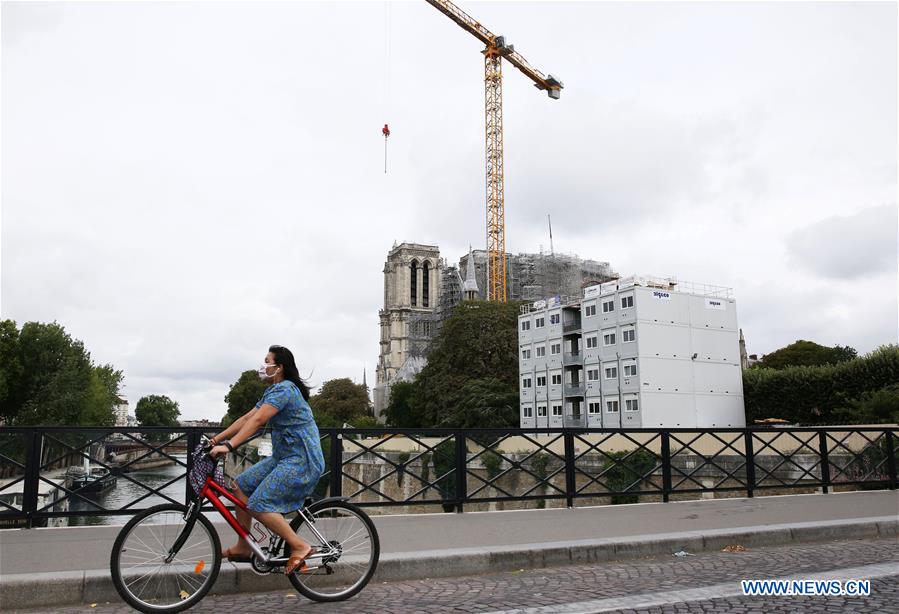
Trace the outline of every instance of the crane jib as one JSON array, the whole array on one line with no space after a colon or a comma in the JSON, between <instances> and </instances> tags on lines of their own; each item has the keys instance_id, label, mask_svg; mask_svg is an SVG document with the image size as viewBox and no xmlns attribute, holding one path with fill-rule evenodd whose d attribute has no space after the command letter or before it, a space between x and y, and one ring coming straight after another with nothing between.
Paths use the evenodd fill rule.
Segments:
<instances>
[{"instance_id":1,"label":"crane jib","mask_svg":"<svg viewBox=\"0 0 899 614\"><path fill-rule=\"evenodd\" d=\"M506 43L505 37L495 35L449 0L425 0L481 41L486 47L483 51L485 59L485 92L486 192L487 226L486 230L487 248L487 298L491 301L507 302L506 282L507 271L506 262L503 156L502 99L502 72L501 59L505 59L534 82L538 89L545 90L551 99L559 99L563 83L551 75L545 76L534 68L515 50L513 45Z\"/></svg>"}]
</instances>

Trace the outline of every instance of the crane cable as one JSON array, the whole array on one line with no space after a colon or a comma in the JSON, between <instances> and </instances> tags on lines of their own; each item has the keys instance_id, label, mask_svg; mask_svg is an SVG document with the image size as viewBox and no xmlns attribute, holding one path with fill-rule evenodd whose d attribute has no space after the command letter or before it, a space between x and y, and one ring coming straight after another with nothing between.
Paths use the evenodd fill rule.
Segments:
<instances>
[{"instance_id":1,"label":"crane cable","mask_svg":"<svg viewBox=\"0 0 899 614\"><path fill-rule=\"evenodd\" d=\"M391 17L391 11L390 0L384 2L384 51L385 55L384 100L383 104L385 117L389 115L390 107L390 65L391 47L390 43ZM384 173L387 174L387 140L390 135L389 124L385 122L381 132L384 137Z\"/></svg>"}]
</instances>

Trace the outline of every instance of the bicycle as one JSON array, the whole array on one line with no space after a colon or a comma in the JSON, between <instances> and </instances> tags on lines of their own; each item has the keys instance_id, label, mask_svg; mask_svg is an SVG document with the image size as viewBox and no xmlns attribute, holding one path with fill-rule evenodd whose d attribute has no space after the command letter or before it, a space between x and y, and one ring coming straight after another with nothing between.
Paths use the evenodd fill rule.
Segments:
<instances>
[{"instance_id":1,"label":"bicycle","mask_svg":"<svg viewBox=\"0 0 899 614\"><path fill-rule=\"evenodd\" d=\"M261 575L283 571L290 552L283 539L265 529L269 536L258 539L242 527L219 498L223 497L244 511L247 507L214 478L219 459L210 460L206 453L212 447L204 436L201 446L209 469L199 491L188 505L164 504L152 507L133 517L122 529L115 540L110 558L110 566L114 585L123 600L141 612L158 614L179 612L197 604L212 588L220 570L222 558L219 536L210 519L202 513L203 503L208 500L235 532L248 543L253 553L250 561L253 571ZM313 502L309 498L290 523L290 527L317 550L305 560L305 567L288 575L289 581L300 594L314 601L329 602L345 600L355 595L365 587L376 570L380 551L378 534L370 518L358 507L348 502L346 497L330 497Z\"/></svg>"}]
</instances>

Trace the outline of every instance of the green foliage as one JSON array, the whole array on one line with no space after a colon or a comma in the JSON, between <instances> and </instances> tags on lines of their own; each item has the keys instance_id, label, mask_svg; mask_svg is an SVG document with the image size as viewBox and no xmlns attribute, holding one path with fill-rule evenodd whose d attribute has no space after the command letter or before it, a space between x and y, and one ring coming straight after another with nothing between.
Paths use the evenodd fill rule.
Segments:
<instances>
[{"instance_id":1,"label":"green foliage","mask_svg":"<svg viewBox=\"0 0 899 614\"><path fill-rule=\"evenodd\" d=\"M0 418L10 418L15 415L14 411L16 404L16 384L22 376L22 366L19 359L18 344L19 332L14 321L10 320L1 320L0 325Z\"/></svg>"},{"instance_id":2,"label":"green foliage","mask_svg":"<svg viewBox=\"0 0 899 614\"><path fill-rule=\"evenodd\" d=\"M763 368L782 369L793 366L819 366L844 362L857 358L857 351L851 347L845 346L826 347L810 341L798 340L792 344L764 356L756 368Z\"/></svg>"},{"instance_id":3,"label":"green foliage","mask_svg":"<svg viewBox=\"0 0 899 614\"><path fill-rule=\"evenodd\" d=\"M895 424L899 423L899 383L876 390L864 392L856 399L849 399L844 407L838 407L833 414L841 421L859 424Z\"/></svg>"},{"instance_id":4,"label":"green foliage","mask_svg":"<svg viewBox=\"0 0 899 614\"><path fill-rule=\"evenodd\" d=\"M508 384L496 378L471 379L464 384L459 392L459 400L452 417L447 417L447 421L451 421L453 427L462 428L484 428L516 426L518 419L519 393L516 380L514 389L510 388Z\"/></svg>"},{"instance_id":5,"label":"green foliage","mask_svg":"<svg viewBox=\"0 0 899 614\"><path fill-rule=\"evenodd\" d=\"M518 426L518 398L517 317L520 303L501 303L472 301L460 304L444 324L428 356L428 363L415 380L413 392L409 401L410 413L416 416L420 426L461 428L480 427L507 427Z\"/></svg>"},{"instance_id":6,"label":"green foliage","mask_svg":"<svg viewBox=\"0 0 899 614\"><path fill-rule=\"evenodd\" d=\"M530 463L532 472L536 475L537 479L541 481L546 479L548 473L547 468L549 460L549 455L541 452L534 455L531 459ZM537 508L541 509L545 508L545 499L541 499L537 501ZM538 489L544 494L546 490L546 484L541 484Z\"/></svg>"},{"instance_id":7,"label":"green foliage","mask_svg":"<svg viewBox=\"0 0 899 614\"><path fill-rule=\"evenodd\" d=\"M15 321L5 320L0 323L0 418L14 425L41 425L106 426L114 424L114 408L118 401L118 393L123 374L109 365L95 366L82 342L71 337L60 324L30 322L17 329Z\"/></svg>"},{"instance_id":8,"label":"green foliage","mask_svg":"<svg viewBox=\"0 0 899 614\"><path fill-rule=\"evenodd\" d=\"M228 410L222 421L222 427L228 426L247 412L255 407L256 403L262 398L266 385L259 377L256 370L248 370L243 372L235 383L231 385L224 399L228 406Z\"/></svg>"},{"instance_id":9,"label":"green foliage","mask_svg":"<svg viewBox=\"0 0 899 614\"><path fill-rule=\"evenodd\" d=\"M499 454L491 450L487 450L481 455L482 462L486 470L488 480L493 480L501 472L502 458Z\"/></svg>"},{"instance_id":10,"label":"green foliage","mask_svg":"<svg viewBox=\"0 0 899 614\"><path fill-rule=\"evenodd\" d=\"M180 413L178 403L164 395L148 395L140 399L136 405L135 416L141 426L154 426L177 427ZM147 437L152 440L164 440L168 438L166 434L154 434Z\"/></svg>"},{"instance_id":11,"label":"green foliage","mask_svg":"<svg viewBox=\"0 0 899 614\"><path fill-rule=\"evenodd\" d=\"M325 382L318 393L310 398L310 403L319 426L330 426L341 427L343 423L350 423L354 425L363 417L372 416L372 409L366 386L354 384L350 378L340 378Z\"/></svg>"},{"instance_id":12,"label":"green foliage","mask_svg":"<svg viewBox=\"0 0 899 614\"><path fill-rule=\"evenodd\" d=\"M642 490L642 484L644 477L657 465L655 456L649 452L641 449L633 452L624 450L608 453L608 459L603 463L602 474L604 481L611 492L625 492L633 490ZM615 495L611 497L611 504L619 504L638 503L639 495Z\"/></svg>"},{"instance_id":13,"label":"green foliage","mask_svg":"<svg viewBox=\"0 0 899 614\"><path fill-rule=\"evenodd\" d=\"M118 391L122 378L122 372L114 370L110 365L91 368L88 392L88 401L81 414L80 423L86 425L111 426L115 424L115 417L113 411L114 406L120 402Z\"/></svg>"},{"instance_id":14,"label":"green foliage","mask_svg":"<svg viewBox=\"0 0 899 614\"><path fill-rule=\"evenodd\" d=\"M784 419L801 424L824 424L837 422L864 423L872 419L866 414L853 412L853 401L863 402L867 395L899 382L899 345L886 345L860 358L845 362L820 366L802 366L779 369L750 369L743 372L744 398L748 422L771 417ZM877 407L884 407L884 401L891 393L887 392L877 397ZM846 410L836 414L836 408L846 408Z\"/></svg>"},{"instance_id":15,"label":"green foliage","mask_svg":"<svg viewBox=\"0 0 899 614\"><path fill-rule=\"evenodd\" d=\"M456 468L455 453L455 441L452 439L448 439L435 446L433 460L437 487L444 502L444 510L448 512L453 511L454 505L446 502L456 499L456 474L454 470Z\"/></svg>"},{"instance_id":16,"label":"green foliage","mask_svg":"<svg viewBox=\"0 0 899 614\"><path fill-rule=\"evenodd\" d=\"M388 404L385 410L386 424L393 427L412 428L420 428L424 426L421 422L420 417L417 413L413 411L410 401L415 390L415 385L411 382L400 381L392 385L390 389L390 396Z\"/></svg>"}]
</instances>

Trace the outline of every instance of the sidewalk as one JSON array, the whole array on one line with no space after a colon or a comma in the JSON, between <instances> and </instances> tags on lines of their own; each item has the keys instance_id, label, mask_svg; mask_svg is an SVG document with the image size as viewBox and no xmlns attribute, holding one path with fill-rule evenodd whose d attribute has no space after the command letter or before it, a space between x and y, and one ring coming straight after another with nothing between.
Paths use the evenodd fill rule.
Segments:
<instances>
[{"instance_id":1,"label":"sidewalk","mask_svg":"<svg viewBox=\"0 0 899 614\"><path fill-rule=\"evenodd\" d=\"M380 536L382 554L375 581L404 580L611 560L681 551L718 550L731 542L754 546L835 539L896 536L899 513L899 494L893 490L817 495L804 495L580 508L455 514L428 514L374 517ZM109 578L108 563L110 549L119 526L0 530L0 609L118 600ZM247 567L224 564L213 593L274 590L285 587L283 577L257 576ZM234 538L223 524L219 529L225 544Z\"/></svg>"}]
</instances>

